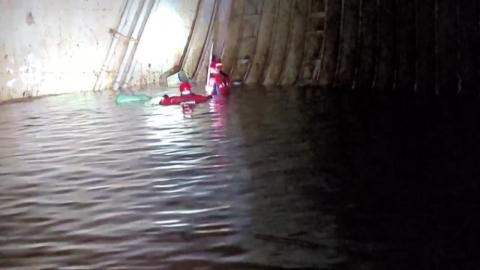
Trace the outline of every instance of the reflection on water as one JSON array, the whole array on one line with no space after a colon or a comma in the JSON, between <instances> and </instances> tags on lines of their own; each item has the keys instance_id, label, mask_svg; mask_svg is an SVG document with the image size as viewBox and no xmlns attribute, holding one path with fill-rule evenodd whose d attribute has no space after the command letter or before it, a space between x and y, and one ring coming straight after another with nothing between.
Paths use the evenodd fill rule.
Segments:
<instances>
[{"instance_id":1,"label":"reflection on water","mask_svg":"<svg viewBox=\"0 0 480 270\"><path fill-rule=\"evenodd\" d=\"M476 266L474 252L477 243L465 242L465 231L474 239L478 234L477 201L468 191L476 190L477 184L463 180L452 183L447 175L454 179L479 179L480 171L470 161L477 149L470 149L462 167L452 167L437 157L449 151L438 142L447 143L447 137L458 142L439 120L435 123L426 118L412 122L413 110L394 111L390 105L379 106L347 96L340 97L313 90L238 88L228 99L219 98L192 108L187 119L181 106L153 107L140 105L116 106L112 96L106 93L91 93L54 97L0 107L0 233L0 265L7 269L172 269L275 269L282 267L329 269L429 269L452 265L460 269ZM300 240L296 243L313 243L314 249L272 241L272 237L258 238L260 234ZM446 190L454 190L462 194L457 197ZM469 216L468 223L458 212Z\"/></svg>"}]
</instances>

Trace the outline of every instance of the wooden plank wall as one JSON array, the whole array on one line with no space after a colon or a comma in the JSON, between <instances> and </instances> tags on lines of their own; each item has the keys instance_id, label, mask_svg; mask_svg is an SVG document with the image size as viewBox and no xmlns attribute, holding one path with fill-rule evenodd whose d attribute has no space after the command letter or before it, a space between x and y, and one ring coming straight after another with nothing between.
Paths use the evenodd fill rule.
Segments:
<instances>
[{"instance_id":1,"label":"wooden plank wall","mask_svg":"<svg viewBox=\"0 0 480 270\"><path fill-rule=\"evenodd\" d=\"M256 39L255 52L252 58L251 64L249 69L246 75L245 83L262 83L261 80L263 74L263 70L265 69L271 45L271 40L273 36L273 31L276 20L276 14L278 6L278 1L264 0L263 2L261 20L260 22L258 36L261 37Z\"/></svg>"},{"instance_id":2,"label":"wooden plank wall","mask_svg":"<svg viewBox=\"0 0 480 270\"><path fill-rule=\"evenodd\" d=\"M188 75L190 77L194 77L197 71L200 62L201 62L205 44L208 42L208 38L212 16L215 11L216 0L200 0L198 3L199 6L197 10L197 14L192 31L190 40L188 44L187 43L187 48L182 65L182 67Z\"/></svg>"},{"instance_id":3,"label":"wooden plank wall","mask_svg":"<svg viewBox=\"0 0 480 270\"><path fill-rule=\"evenodd\" d=\"M249 83L273 85L284 85L293 84L302 79L312 79L314 75L311 63L320 57L325 21L325 0L199 0L198 12L191 37L184 56L182 67L191 77L200 82L205 80L211 44L214 43L214 53L216 57L221 58L224 71L230 73L231 79ZM219 14L220 10L225 13ZM208 22L209 17L212 21Z\"/></svg>"}]
</instances>

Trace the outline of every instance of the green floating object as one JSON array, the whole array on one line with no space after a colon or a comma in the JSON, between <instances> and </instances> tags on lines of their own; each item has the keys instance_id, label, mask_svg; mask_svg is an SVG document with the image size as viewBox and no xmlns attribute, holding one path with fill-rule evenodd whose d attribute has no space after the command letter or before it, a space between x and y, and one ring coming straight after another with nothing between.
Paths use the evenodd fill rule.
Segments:
<instances>
[{"instance_id":1,"label":"green floating object","mask_svg":"<svg viewBox=\"0 0 480 270\"><path fill-rule=\"evenodd\" d=\"M117 104L121 104L135 102L146 102L151 100L153 98L149 96L144 94L134 95L119 94L116 98L116 102Z\"/></svg>"}]
</instances>

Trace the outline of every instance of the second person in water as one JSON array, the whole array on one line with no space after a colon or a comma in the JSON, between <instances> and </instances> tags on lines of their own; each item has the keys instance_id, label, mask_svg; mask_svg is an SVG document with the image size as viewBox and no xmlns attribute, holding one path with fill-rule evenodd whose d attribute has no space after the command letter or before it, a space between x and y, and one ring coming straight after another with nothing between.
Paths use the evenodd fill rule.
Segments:
<instances>
[{"instance_id":1,"label":"second person in water","mask_svg":"<svg viewBox=\"0 0 480 270\"><path fill-rule=\"evenodd\" d=\"M210 65L210 77L206 86L205 90L207 95L228 95L229 93L230 84L228 75L222 71L222 63L219 61L212 61Z\"/></svg>"},{"instance_id":2,"label":"second person in water","mask_svg":"<svg viewBox=\"0 0 480 270\"><path fill-rule=\"evenodd\" d=\"M179 88L180 96L172 96L164 95L162 99L160 100L159 105L165 105L163 106L172 105L196 104L207 102L210 98L211 100L211 95L205 96L200 95L196 94L191 91L191 86L188 82L184 82L180 84Z\"/></svg>"}]
</instances>

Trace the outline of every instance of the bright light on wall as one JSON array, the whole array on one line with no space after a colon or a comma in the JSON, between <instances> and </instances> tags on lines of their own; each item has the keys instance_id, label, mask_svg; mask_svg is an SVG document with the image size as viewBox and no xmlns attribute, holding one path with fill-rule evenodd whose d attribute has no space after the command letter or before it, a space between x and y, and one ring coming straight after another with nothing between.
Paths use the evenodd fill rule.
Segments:
<instances>
[{"instance_id":1,"label":"bright light on wall","mask_svg":"<svg viewBox=\"0 0 480 270\"><path fill-rule=\"evenodd\" d=\"M175 11L168 7L163 6L149 16L149 20L142 36L138 51L137 52L140 62L146 63L150 63L153 65L169 65L164 67L160 66L155 67L154 69L167 70L173 66L177 59L182 53L188 37L188 33L185 29L183 21L181 17Z\"/></svg>"},{"instance_id":2,"label":"bright light on wall","mask_svg":"<svg viewBox=\"0 0 480 270\"><path fill-rule=\"evenodd\" d=\"M27 89L31 89L32 87L37 85L42 82L42 75L41 62L31 54L28 54L22 63L16 62L12 58L7 64L7 72L12 78L7 81L6 86L11 87L17 87L19 83L23 84Z\"/></svg>"}]
</instances>

